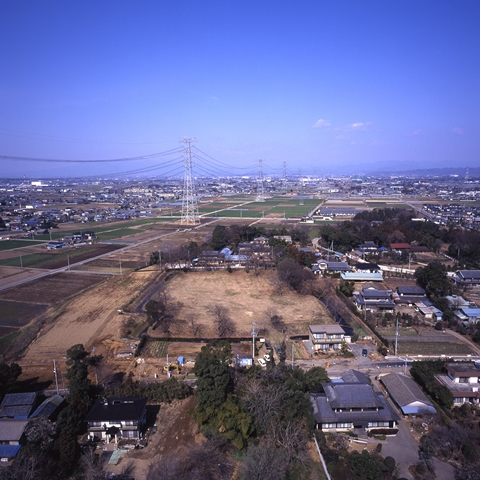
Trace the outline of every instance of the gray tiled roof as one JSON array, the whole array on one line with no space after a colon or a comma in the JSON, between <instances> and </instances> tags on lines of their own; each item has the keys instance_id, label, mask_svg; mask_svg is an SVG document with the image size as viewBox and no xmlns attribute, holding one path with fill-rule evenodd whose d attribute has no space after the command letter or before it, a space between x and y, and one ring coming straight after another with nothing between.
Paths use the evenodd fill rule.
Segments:
<instances>
[{"instance_id":1,"label":"gray tiled roof","mask_svg":"<svg viewBox=\"0 0 480 480\"><path fill-rule=\"evenodd\" d=\"M24 419L7 419L0 419L0 442L19 441L21 438L28 422L28 420Z\"/></svg>"},{"instance_id":2,"label":"gray tiled roof","mask_svg":"<svg viewBox=\"0 0 480 480\"><path fill-rule=\"evenodd\" d=\"M394 399L397 404L401 407L408 405L415 402L420 402L432 407L432 404L425 395L417 384L409 377L396 373L391 373L380 378L382 382L386 387L390 394Z\"/></svg>"}]
</instances>

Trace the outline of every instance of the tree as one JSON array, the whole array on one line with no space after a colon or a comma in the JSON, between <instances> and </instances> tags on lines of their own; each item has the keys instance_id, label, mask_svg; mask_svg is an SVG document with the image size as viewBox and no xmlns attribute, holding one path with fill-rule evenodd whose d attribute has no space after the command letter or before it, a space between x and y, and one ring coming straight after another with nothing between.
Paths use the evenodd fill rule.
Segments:
<instances>
[{"instance_id":1,"label":"tree","mask_svg":"<svg viewBox=\"0 0 480 480\"><path fill-rule=\"evenodd\" d=\"M76 344L67 351L67 359L66 363L69 368L67 372L67 377L69 381L69 394L67 398L68 406L60 413L57 424L60 432L60 468L63 474L70 472L77 463L79 456L79 447L77 441L77 437L79 433L90 402L90 394L91 384L88 378L88 367L98 362L102 356L92 356L87 352L82 344Z\"/></svg>"},{"instance_id":2,"label":"tree","mask_svg":"<svg viewBox=\"0 0 480 480\"><path fill-rule=\"evenodd\" d=\"M208 313L214 316L214 320L218 336L221 337L226 337L234 334L236 330L235 325L229 314L229 311L227 307L217 304L211 305L207 308Z\"/></svg>"},{"instance_id":3,"label":"tree","mask_svg":"<svg viewBox=\"0 0 480 480\"><path fill-rule=\"evenodd\" d=\"M200 425L208 423L218 412L218 408L226 401L228 394L233 390L233 385L230 373L230 364L232 354L230 344L225 341L212 341L203 347L197 356L194 368L194 372L197 378L195 395L197 399L197 404L195 410L195 416L197 421Z\"/></svg>"},{"instance_id":4,"label":"tree","mask_svg":"<svg viewBox=\"0 0 480 480\"><path fill-rule=\"evenodd\" d=\"M323 388L322 383L329 381L328 372L322 367L313 367L305 372L305 388L307 392L316 393L323 393Z\"/></svg>"},{"instance_id":5,"label":"tree","mask_svg":"<svg viewBox=\"0 0 480 480\"><path fill-rule=\"evenodd\" d=\"M285 480L287 472L287 466L284 451L273 446L261 443L255 446L253 444L248 450L246 455L243 460L240 470L240 476L241 480Z\"/></svg>"},{"instance_id":6,"label":"tree","mask_svg":"<svg viewBox=\"0 0 480 480\"><path fill-rule=\"evenodd\" d=\"M451 285L448 279L446 267L438 261L434 261L424 267L416 268L415 275L418 285L426 290L428 294L438 297L447 295L451 289Z\"/></svg>"},{"instance_id":7,"label":"tree","mask_svg":"<svg viewBox=\"0 0 480 480\"><path fill-rule=\"evenodd\" d=\"M151 253L149 261L149 265L155 265L160 263L160 255L161 255L159 251L155 251Z\"/></svg>"},{"instance_id":8,"label":"tree","mask_svg":"<svg viewBox=\"0 0 480 480\"><path fill-rule=\"evenodd\" d=\"M13 362L10 365L4 362L0 362L0 400L3 399L3 396L10 391L12 387L22 372L22 369L17 363Z\"/></svg>"},{"instance_id":9,"label":"tree","mask_svg":"<svg viewBox=\"0 0 480 480\"><path fill-rule=\"evenodd\" d=\"M210 244L214 250L220 250L224 248L227 244L228 243L228 239L226 233L226 227L222 225L216 225L212 234L212 240L211 238Z\"/></svg>"}]
</instances>

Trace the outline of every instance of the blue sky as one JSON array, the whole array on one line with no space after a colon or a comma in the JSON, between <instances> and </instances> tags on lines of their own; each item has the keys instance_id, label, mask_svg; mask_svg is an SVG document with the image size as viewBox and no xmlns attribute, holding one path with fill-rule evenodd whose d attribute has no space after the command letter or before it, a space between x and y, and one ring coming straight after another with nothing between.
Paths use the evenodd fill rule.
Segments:
<instances>
[{"instance_id":1,"label":"blue sky","mask_svg":"<svg viewBox=\"0 0 480 480\"><path fill-rule=\"evenodd\" d=\"M306 1L252 0L32 1L0 1L0 155L60 159L110 159L141 156L178 148L182 137L194 137L198 148L238 174L263 158L266 173L280 171L284 160L290 172L366 171L379 168L480 167L480 1L404 0ZM162 159L114 163L40 163L1 158L1 176L93 175L126 171L166 161Z\"/></svg>"}]
</instances>

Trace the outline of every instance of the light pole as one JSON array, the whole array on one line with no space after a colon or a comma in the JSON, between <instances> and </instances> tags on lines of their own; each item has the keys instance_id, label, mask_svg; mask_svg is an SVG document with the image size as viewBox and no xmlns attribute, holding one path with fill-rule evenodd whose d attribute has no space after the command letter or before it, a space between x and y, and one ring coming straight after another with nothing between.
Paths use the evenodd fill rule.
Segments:
<instances>
[{"instance_id":1,"label":"light pole","mask_svg":"<svg viewBox=\"0 0 480 480\"><path fill-rule=\"evenodd\" d=\"M251 331L252 339L252 363L255 357L255 336L257 333L255 330L255 323L256 322L252 321L252 333Z\"/></svg>"}]
</instances>

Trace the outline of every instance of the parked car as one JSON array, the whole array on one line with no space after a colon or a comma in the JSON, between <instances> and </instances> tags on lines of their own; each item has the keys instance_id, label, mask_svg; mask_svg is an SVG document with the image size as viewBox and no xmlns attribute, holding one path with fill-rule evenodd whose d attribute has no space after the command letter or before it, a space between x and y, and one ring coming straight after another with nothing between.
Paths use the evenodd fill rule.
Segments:
<instances>
[{"instance_id":1,"label":"parked car","mask_svg":"<svg viewBox=\"0 0 480 480\"><path fill-rule=\"evenodd\" d=\"M264 359L260 358L259 357L258 362L262 367L265 367L266 365L266 361Z\"/></svg>"},{"instance_id":2,"label":"parked car","mask_svg":"<svg viewBox=\"0 0 480 480\"><path fill-rule=\"evenodd\" d=\"M362 356L365 357L369 354L368 353L367 349L363 349L362 352Z\"/></svg>"}]
</instances>

